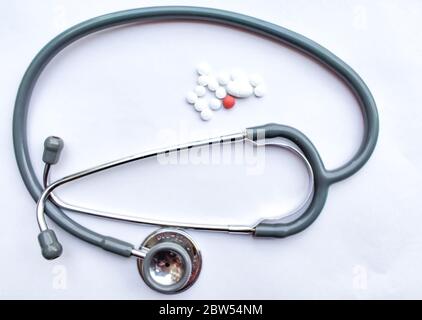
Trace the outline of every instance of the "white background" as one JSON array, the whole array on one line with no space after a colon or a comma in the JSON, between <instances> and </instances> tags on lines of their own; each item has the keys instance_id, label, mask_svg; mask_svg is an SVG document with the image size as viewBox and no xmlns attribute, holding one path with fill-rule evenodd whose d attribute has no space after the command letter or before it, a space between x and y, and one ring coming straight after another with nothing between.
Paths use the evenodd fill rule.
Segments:
<instances>
[{"instance_id":1,"label":"white background","mask_svg":"<svg viewBox=\"0 0 422 320\"><path fill-rule=\"evenodd\" d=\"M420 198L422 177L420 137L422 122L420 78L422 62L422 3L416 0L400 1L279 1L10 1L0 1L0 132L1 167L0 298L127 298L132 299L189 298L353 298L422 298L422 244ZM190 231L203 251L204 264L200 280L189 290L177 296L164 296L148 289L139 277L134 259L121 258L82 242L51 224L64 246L63 256L54 261L45 261L39 252L34 204L20 179L13 153L11 128L14 99L21 77L34 55L53 37L70 26L95 16L127 8L170 4L209 6L251 15L292 29L322 44L348 63L362 76L375 97L380 113L380 133L378 146L368 164L355 176L332 187L325 207L317 221L304 232L286 239L255 239L251 237ZM234 131L248 126L276 122L296 126L312 139L328 168L335 168L349 159L357 149L362 135L361 115L352 94L336 77L313 61L286 47L241 31L214 25L182 22L128 26L94 35L75 43L57 56L46 69L35 88L29 115L29 138L31 155L37 171L42 172L42 142L50 134L60 135L66 143L61 162L54 168L54 178L115 158L151 148ZM263 215L276 215L299 204L306 189L306 172L299 161L285 151L269 150L266 154L265 169L259 174L251 174L247 165L158 165L154 159L129 165L62 188L59 193L68 200L100 208L134 211L144 216L218 223L252 223ZM232 111L220 110L210 122L202 122L195 111L184 100L185 93L193 87L195 80L194 66L200 61L207 61L216 69L240 68L262 74L269 88L269 94L263 99L251 98L239 102ZM102 233L118 237L138 245L155 228L71 214L75 220Z\"/></svg>"}]
</instances>

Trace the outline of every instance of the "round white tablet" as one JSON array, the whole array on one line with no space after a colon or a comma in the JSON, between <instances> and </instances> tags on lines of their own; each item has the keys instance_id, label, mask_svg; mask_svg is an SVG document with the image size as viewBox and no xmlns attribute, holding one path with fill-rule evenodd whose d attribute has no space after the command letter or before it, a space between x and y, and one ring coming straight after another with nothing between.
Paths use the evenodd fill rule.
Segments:
<instances>
[{"instance_id":1,"label":"round white tablet","mask_svg":"<svg viewBox=\"0 0 422 320\"><path fill-rule=\"evenodd\" d=\"M193 104L198 100L198 97L196 93L192 91L189 91L186 96L186 99L188 103Z\"/></svg>"},{"instance_id":2,"label":"round white tablet","mask_svg":"<svg viewBox=\"0 0 422 320\"><path fill-rule=\"evenodd\" d=\"M194 91L198 97L200 97L204 96L206 92L206 88L203 86L199 85L195 87Z\"/></svg>"},{"instance_id":3,"label":"round white tablet","mask_svg":"<svg viewBox=\"0 0 422 320\"><path fill-rule=\"evenodd\" d=\"M220 99L214 98L212 98L209 103L209 107L213 110L218 110L222 107L222 103Z\"/></svg>"},{"instance_id":4,"label":"round white tablet","mask_svg":"<svg viewBox=\"0 0 422 320\"><path fill-rule=\"evenodd\" d=\"M211 72L211 68L209 64L205 63L202 63L198 64L196 69L199 74L202 75L207 75Z\"/></svg>"},{"instance_id":5,"label":"round white tablet","mask_svg":"<svg viewBox=\"0 0 422 320\"><path fill-rule=\"evenodd\" d=\"M207 121L211 119L213 115L213 110L212 112L209 108L205 108L205 109L201 111L200 116L202 120Z\"/></svg>"},{"instance_id":6,"label":"round white tablet","mask_svg":"<svg viewBox=\"0 0 422 320\"><path fill-rule=\"evenodd\" d=\"M223 72L225 71L218 73L217 79L220 85L227 85L227 84L230 80L230 74L227 72Z\"/></svg>"},{"instance_id":7,"label":"round white tablet","mask_svg":"<svg viewBox=\"0 0 422 320\"><path fill-rule=\"evenodd\" d=\"M249 77L249 81L251 85L255 87L263 83L263 78L258 74L251 74Z\"/></svg>"},{"instance_id":8,"label":"round white tablet","mask_svg":"<svg viewBox=\"0 0 422 320\"><path fill-rule=\"evenodd\" d=\"M197 100L194 104L194 106L195 110L199 112L202 111L208 107L208 104L206 99L201 98Z\"/></svg>"},{"instance_id":9,"label":"round white tablet","mask_svg":"<svg viewBox=\"0 0 422 320\"><path fill-rule=\"evenodd\" d=\"M217 79L214 77L210 77L209 80L208 85L208 89L211 91L215 91L219 86Z\"/></svg>"},{"instance_id":10,"label":"round white tablet","mask_svg":"<svg viewBox=\"0 0 422 320\"><path fill-rule=\"evenodd\" d=\"M202 75L198 77L197 82L199 85L204 86L208 85L209 77L206 75Z\"/></svg>"},{"instance_id":11,"label":"round white tablet","mask_svg":"<svg viewBox=\"0 0 422 320\"><path fill-rule=\"evenodd\" d=\"M220 86L216 89L215 94L217 98L222 99L227 95L226 89L225 88Z\"/></svg>"},{"instance_id":12,"label":"round white tablet","mask_svg":"<svg viewBox=\"0 0 422 320\"><path fill-rule=\"evenodd\" d=\"M265 85L263 84L261 84L256 87L255 86L254 93L256 97L262 97L267 93L267 89Z\"/></svg>"}]
</instances>

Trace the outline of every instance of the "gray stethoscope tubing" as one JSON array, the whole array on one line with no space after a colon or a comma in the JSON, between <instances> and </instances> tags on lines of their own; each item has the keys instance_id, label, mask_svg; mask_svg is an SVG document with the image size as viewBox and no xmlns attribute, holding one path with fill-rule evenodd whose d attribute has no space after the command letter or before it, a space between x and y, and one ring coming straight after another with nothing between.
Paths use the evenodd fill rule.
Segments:
<instances>
[{"instance_id":1,"label":"gray stethoscope tubing","mask_svg":"<svg viewBox=\"0 0 422 320\"><path fill-rule=\"evenodd\" d=\"M301 35L279 26L247 16L231 12L208 8L188 7L151 7L118 12L97 17L81 23L65 31L49 42L35 57L26 71L20 85L16 99L13 120L13 136L16 159L23 181L34 200L38 201L44 190L34 171L29 154L27 138L27 115L32 91L42 70L55 55L71 43L91 33L115 26L141 21L186 20L214 22L241 28L291 46L307 54L331 69L351 88L356 95L360 104L363 116L364 132L361 144L355 155L345 165L333 170L326 170L316 149L307 137L295 128L274 124L246 129L246 137L251 140L256 140L260 130L265 132L265 138L281 137L291 141L302 151L312 168L314 176L314 188L312 200L302 215L288 223L266 219L255 226L254 235L260 237L284 237L292 235L305 229L317 218L322 209L326 199L329 185L347 178L355 173L367 162L376 145L379 127L376 104L368 88L356 72L345 63L329 51L313 41ZM128 257L133 254L134 246L127 242L97 233L80 225L67 216L62 210L51 202L47 200L45 210L48 216L63 229L81 239L111 252ZM54 247L57 243L52 229L39 236L41 245Z\"/></svg>"}]
</instances>

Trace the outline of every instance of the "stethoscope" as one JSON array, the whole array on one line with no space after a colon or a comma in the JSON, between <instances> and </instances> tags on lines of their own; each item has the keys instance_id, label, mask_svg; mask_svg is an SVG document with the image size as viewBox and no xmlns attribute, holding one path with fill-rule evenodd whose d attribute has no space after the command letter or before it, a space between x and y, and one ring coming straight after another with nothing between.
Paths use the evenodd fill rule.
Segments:
<instances>
[{"instance_id":1,"label":"stethoscope","mask_svg":"<svg viewBox=\"0 0 422 320\"><path fill-rule=\"evenodd\" d=\"M136 257L140 274L149 287L163 293L175 293L186 289L194 283L200 274L202 257L198 246L184 229L193 229L248 234L258 237L270 237L283 238L297 233L308 227L317 218L325 203L330 185L345 179L357 172L368 160L376 145L379 127L376 104L368 88L356 72L332 53L306 37L276 25L251 17L218 9L176 6L172 7L154 7L128 10L100 16L81 23L65 31L49 42L36 56L26 71L19 88L16 100L13 121L13 132L14 148L18 166L25 185L37 204L37 219L40 231L38 239L43 255L46 259L55 259L61 255L62 248L53 230L49 229L45 217L45 213L63 229L82 240L124 257ZM305 53L331 69L350 87L357 96L363 114L364 132L361 144L355 155L345 165L333 170L326 170L318 152L310 140L297 129L277 123L248 128L237 133L140 153L109 162L72 174L51 183L49 177L52 166L58 163L64 145L61 138L52 136L45 139L43 158L45 164L42 182L38 181L29 156L27 137L27 115L32 91L40 74L51 59L69 44L87 35L107 28L134 22L164 21L162 20L186 20L214 22L241 28L291 46ZM106 212L67 203L54 194L54 190L63 185L105 170L150 157L217 144L239 143L251 143L254 147L277 146L292 152L303 161L307 169L309 180L309 190L302 204L293 211L278 218L264 218L251 225L230 225L187 223L151 219L115 212ZM103 235L82 226L67 216L62 209L106 218L160 226L161 228L149 235L139 247L119 239Z\"/></svg>"}]
</instances>

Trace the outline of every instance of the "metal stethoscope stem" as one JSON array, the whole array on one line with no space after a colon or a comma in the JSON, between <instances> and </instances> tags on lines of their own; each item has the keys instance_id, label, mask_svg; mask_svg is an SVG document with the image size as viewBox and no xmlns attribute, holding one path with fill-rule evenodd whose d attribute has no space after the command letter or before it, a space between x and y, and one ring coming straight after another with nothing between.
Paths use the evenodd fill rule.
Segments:
<instances>
[{"instance_id":1,"label":"metal stethoscope stem","mask_svg":"<svg viewBox=\"0 0 422 320\"><path fill-rule=\"evenodd\" d=\"M162 148L144 152L133 155L99 165L67 176L49 184L49 176L51 165L46 164L43 176L43 181L45 188L37 204L37 219L40 230L45 232L48 228L45 218L44 210L46 200L49 199L58 206L71 211L101 217L143 224L204 230L213 231L220 231L234 233L240 233L253 234L257 223L251 226L241 225L230 225L208 224L189 223L145 218L127 214L100 211L94 209L81 207L67 203L54 194L53 191L60 186L99 172L132 162L163 154L182 151L188 149L209 146L215 144L219 144L232 143L244 141L251 143L257 147L274 145L289 150L300 158L306 166L309 178L307 195L301 205L290 213L283 215L283 218L293 215L298 214L304 210L311 200L313 193L313 186L314 180L312 168L307 159L299 148L292 143L285 140L274 141L262 139L255 141L248 138L245 131L237 133L183 144L166 148ZM136 250L134 255L140 255Z\"/></svg>"}]
</instances>

